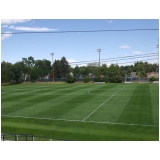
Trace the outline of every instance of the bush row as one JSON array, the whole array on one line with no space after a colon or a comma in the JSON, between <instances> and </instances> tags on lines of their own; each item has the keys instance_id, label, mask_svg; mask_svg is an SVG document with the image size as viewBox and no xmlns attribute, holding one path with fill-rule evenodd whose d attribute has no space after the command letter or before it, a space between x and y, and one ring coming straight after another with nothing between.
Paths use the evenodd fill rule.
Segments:
<instances>
[{"instance_id":1,"label":"bush row","mask_svg":"<svg viewBox=\"0 0 160 160\"><path fill-rule=\"evenodd\" d=\"M124 78L120 75L117 75L113 77L103 76L104 77L100 76L97 76L94 81L97 82L102 82L109 83L107 82L114 83L122 83L123 79ZM66 79L67 84L68 83L72 83L76 82L76 78L72 76L69 74L67 74ZM90 79L87 75L84 79L84 83L87 83L91 80Z\"/></svg>"}]
</instances>

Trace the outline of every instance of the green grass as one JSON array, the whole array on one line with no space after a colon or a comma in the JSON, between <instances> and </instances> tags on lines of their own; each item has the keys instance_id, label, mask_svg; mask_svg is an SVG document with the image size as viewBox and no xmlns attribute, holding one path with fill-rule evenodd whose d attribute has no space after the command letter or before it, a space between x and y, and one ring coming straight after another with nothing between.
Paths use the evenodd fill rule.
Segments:
<instances>
[{"instance_id":1,"label":"green grass","mask_svg":"<svg viewBox=\"0 0 160 160\"><path fill-rule=\"evenodd\" d=\"M101 85L91 84L20 84L22 85L2 86L1 89L1 132L5 133L20 134L32 134L36 137L42 137L36 140L46 140L45 137L49 139L60 140L92 141L159 141L159 84L105 84Z\"/></svg>"}]
</instances>

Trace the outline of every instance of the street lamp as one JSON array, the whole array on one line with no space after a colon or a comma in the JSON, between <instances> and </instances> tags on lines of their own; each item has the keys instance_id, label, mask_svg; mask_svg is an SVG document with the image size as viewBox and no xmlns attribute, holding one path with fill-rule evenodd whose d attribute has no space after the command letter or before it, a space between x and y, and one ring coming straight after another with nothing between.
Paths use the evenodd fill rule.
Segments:
<instances>
[{"instance_id":1,"label":"street lamp","mask_svg":"<svg viewBox=\"0 0 160 160\"><path fill-rule=\"evenodd\" d=\"M50 53L52 56L52 68L53 66L52 70L53 72L52 75L53 73L52 77L53 83L54 81L54 66L53 57L54 53Z\"/></svg>"}]
</instances>

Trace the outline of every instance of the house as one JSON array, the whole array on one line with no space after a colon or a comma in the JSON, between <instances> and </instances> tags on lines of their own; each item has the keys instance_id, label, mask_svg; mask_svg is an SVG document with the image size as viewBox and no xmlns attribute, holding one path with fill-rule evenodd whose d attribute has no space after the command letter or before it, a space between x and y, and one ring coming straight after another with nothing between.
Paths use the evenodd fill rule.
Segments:
<instances>
[{"instance_id":1,"label":"house","mask_svg":"<svg viewBox=\"0 0 160 160\"><path fill-rule=\"evenodd\" d=\"M91 78L95 76L91 73L90 73L87 75Z\"/></svg>"},{"instance_id":2,"label":"house","mask_svg":"<svg viewBox=\"0 0 160 160\"><path fill-rule=\"evenodd\" d=\"M136 72L131 72L132 78L136 78L137 76L136 77Z\"/></svg>"},{"instance_id":3,"label":"house","mask_svg":"<svg viewBox=\"0 0 160 160\"><path fill-rule=\"evenodd\" d=\"M49 79L49 74L45 75L44 75L43 79Z\"/></svg>"},{"instance_id":4,"label":"house","mask_svg":"<svg viewBox=\"0 0 160 160\"><path fill-rule=\"evenodd\" d=\"M73 77L73 73L71 72L70 71L70 76Z\"/></svg>"},{"instance_id":5,"label":"house","mask_svg":"<svg viewBox=\"0 0 160 160\"><path fill-rule=\"evenodd\" d=\"M30 79L30 75L26 74L22 74L22 76L25 81Z\"/></svg>"},{"instance_id":6,"label":"house","mask_svg":"<svg viewBox=\"0 0 160 160\"><path fill-rule=\"evenodd\" d=\"M156 77L154 78L159 78L159 73L157 72L149 72L151 73L147 73L147 78Z\"/></svg>"}]
</instances>

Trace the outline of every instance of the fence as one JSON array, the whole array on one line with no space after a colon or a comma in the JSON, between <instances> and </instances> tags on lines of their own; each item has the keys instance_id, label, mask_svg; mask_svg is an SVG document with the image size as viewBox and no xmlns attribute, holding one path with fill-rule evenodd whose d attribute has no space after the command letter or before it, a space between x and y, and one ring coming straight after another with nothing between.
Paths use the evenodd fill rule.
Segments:
<instances>
[{"instance_id":1,"label":"fence","mask_svg":"<svg viewBox=\"0 0 160 160\"><path fill-rule=\"evenodd\" d=\"M64 78L55 78L54 77L54 82L66 82L66 79ZM52 78L48 79L39 79L36 81L41 82L52 82L53 80ZM83 82L84 80L84 78L77 78L76 80L79 82ZM94 78L89 78L91 79L89 80L94 82Z\"/></svg>"},{"instance_id":2,"label":"fence","mask_svg":"<svg viewBox=\"0 0 160 160\"><path fill-rule=\"evenodd\" d=\"M5 133L6 134L2 133L1 134L1 141L33 141L34 139L33 135L31 134L19 134L21 135L17 134L13 134Z\"/></svg>"},{"instance_id":3,"label":"fence","mask_svg":"<svg viewBox=\"0 0 160 160\"><path fill-rule=\"evenodd\" d=\"M33 134L17 134L5 133L1 133L1 141L73 141L71 140L57 139L52 138L44 137L33 136Z\"/></svg>"},{"instance_id":4,"label":"fence","mask_svg":"<svg viewBox=\"0 0 160 160\"><path fill-rule=\"evenodd\" d=\"M150 78L132 78L132 82L148 82L149 83L150 82ZM127 83L129 81L131 81L131 78L126 78ZM159 77L158 79L157 77L155 81L159 81ZM125 82L125 79L124 80Z\"/></svg>"},{"instance_id":5,"label":"fence","mask_svg":"<svg viewBox=\"0 0 160 160\"><path fill-rule=\"evenodd\" d=\"M132 82L150 82L150 78L132 78ZM66 82L66 79L64 78L56 78L55 77L54 82ZM39 82L51 82L54 80L52 79L38 79ZM81 78L77 79L77 82L83 82L84 80L84 78ZM90 82L94 82L95 79L94 78L90 78ZM130 78L126 78L126 81L131 81L131 79ZM159 77L158 79L157 77L155 81L159 81ZM123 82L125 82L125 78L124 77Z\"/></svg>"}]
</instances>

